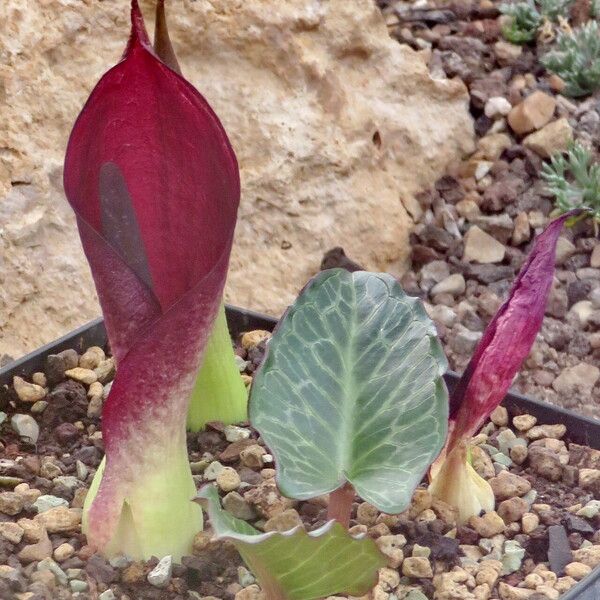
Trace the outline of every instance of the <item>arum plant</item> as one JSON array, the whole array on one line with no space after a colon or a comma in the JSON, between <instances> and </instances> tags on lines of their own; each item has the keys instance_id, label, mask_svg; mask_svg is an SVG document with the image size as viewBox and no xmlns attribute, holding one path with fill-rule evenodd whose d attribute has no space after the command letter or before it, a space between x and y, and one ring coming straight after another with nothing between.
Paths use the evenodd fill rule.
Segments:
<instances>
[{"instance_id":1,"label":"arum plant","mask_svg":"<svg viewBox=\"0 0 600 600\"><path fill-rule=\"evenodd\" d=\"M170 554L177 558L191 550L194 534L202 528L202 512L192 501L195 491L186 451L186 414L192 390L216 318L219 313L235 225L240 192L237 161L222 125L204 98L188 82L161 60L150 44L136 0L131 1L131 35L122 60L102 77L75 123L67 149L64 174L65 193L76 214L80 237L93 275L118 371L103 409L103 434L106 456L94 479L84 509L83 527L90 544L107 555L126 554L136 559ZM165 58L164 37L159 36Z\"/></svg>"},{"instance_id":2,"label":"arum plant","mask_svg":"<svg viewBox=\"0 0 600 600\"><path fill-rule=\"evenodd\" d=\"M464 373L450 398L450 430L445 448L432 467L430 473L431 483L429 487L431 494L458 508L461 523L483 511L494 510L495 500L491 486L470 465L469 446L471 438L480 428L493 410L500 404L520 367L530 350L541 326L554 274L556 244L564 222L574 214L568 213L553 221L536 239L529 255L514 283L508 298L500 308L486 329Z\"/></svg>"},{"instance_id":3,"label":"arum plant","mask_svg":"<svg viewBox=\"0 0 600 600\"><path fill-rule=\"evenodd\" d=\"M354 539L347 533L355 493L385 513L400 513L408 507L415 489L446 440L448 410L447 393L442 377L447 365L434 326L418 299L407 296L390 275L332 269L319 274L308 284L274 331L263 364L254 379L250 402L250 420L275 456L277 485L285 496L302 500L329 493L329 523L307 535L301 528L284 533L261 534L221 512L215 492L207 488L200 492L217 535L232 540L270 598L306 600L341 592L362 596L376 580L376 569L385 563L370 539Z\"/></svg>"},{"instance_id":4,"label":"arum plant","mask_svg":"<svg viewBox=\"0 0 600 600\"><path fill-rule=\"evenodd\" d=\"M223 303L222 303L204 352L202 365L198 374L188 409L187 426L190 431L199 431L210 421L221 421L225 423L235 423L247 419L247 392L236 365ZM170 39L165 12L164 0L159 0L157 4L155 28L154 51L172 69L181 75L181 70Z\"/></svg>"},{"instance_id":5,"label":"arum plant","mask_svg":"<svg viewBox=\"0 0 600 600\"><path fill-rule=\"evenodd\" d=\"M197 377L188 410L187 426L190 431L200 431L209 421L221 421L225 423L235 423L247 419L247 392L235 361L230 335L227 324L224 305L222 303L204 352L202 365ZM157 4L155 28L154 51L172 69L181 75L181 70L170 39L165 12L164 0L159 0Z\"/></svg>"}]
</instances>

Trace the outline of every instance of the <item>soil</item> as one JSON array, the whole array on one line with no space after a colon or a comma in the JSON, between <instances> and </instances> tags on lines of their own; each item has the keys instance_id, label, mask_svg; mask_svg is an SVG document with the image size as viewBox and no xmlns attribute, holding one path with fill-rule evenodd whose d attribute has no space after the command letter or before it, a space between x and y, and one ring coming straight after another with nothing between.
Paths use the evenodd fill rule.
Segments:
<instances>
[{"instance_id":1,"label":"soil","mask_svg":"<svg viewBox=\"0 0 600 600\"><path fill-rule=\"evenodd\" d=\"M457 527L451 507L431 498L423 484L408 511L397 516L383 515L356 497L351 519L352 532L368 532L390 558L389 567L381 571L379 583L372 593L374 599L421 598L441 600L458 597L444 594L460 593L462 598L510 598L510 590L539 593L535 600L553 597L542 594L549 580L553 591L569 589L577 580L564 574L578 568L588 570L575 559L579 549L594 545L599 553L584 559L591 567L600 562L600 505L585 516L577 513L592 500L600 498L599 480L581 480L581 469L599 469L600 451L570 443L561 426L532 434L533 419L526 432L511 428L512 416L499 408L476 440L483 450L475 465L482 476L498 481L497 474L506 469L500 462L509 461L508 471L517 477L525 503L519 510L539 524L524 534L523 516L513 515L492 537L475 522ZM2 389L2 410L8 415L0 427L1 452L0 469L0 512L0 571L0 598L20 600L65 599L178 600L214 597L229 600L252 600L262 597L259 588L231 545L210 540L210 526L196 537L194 553L175 566L166 587L156 588L146 579L159 560L132 563L123 557L110 561L93 552L80 532L80 510L85 494L102 456L101 422L88 396L91 387L59 374L52 356L46 371L56 382L47 386L44 410L33 414L41 429L35 446L19 438L10 423L14 414L31 414L32 403L21 402L13 386ZM204 432L188 435L188 451L198 488L208 482L202 473L213 462L234 468L240 476L239 499L252 516L248 520L258 528L285 529L300 521L310 531L326 521L326 497L304 502L285 501L274 489L274 469L268 451L258 462L240 458L241 450L263 445L257 433L247 424L241 424L241 440L228 442L223 424L213 422ZM45 511L45 525L53 511L70 511L75 518L68 531L49 531L50 546L32 560L24 548L31 546L27 525L41 521L34 501L41 495L50 495L66 507ZM262 359L268 335L255 332L235 347L248 382ZM432 569L431 576L418 577L409 573L390 547L391 542L402 545L402 557L423 556ZM520 466L498 453L506 439L521 438L529 444L529 455ZM483 564L501 569L509 540L517 542L525 555L505 574L479 572ZM18 541L2 531L6 523L26 534ZM5 510L14 495L22 497L19 511ZM544 461L531 460L534 446L543 447ZM105 396L111 385L109 380L102 389ZM450 573L453 580L443 580L442 573ZM488 596L482 580L491 583ZM30 378L42 383L41 373ZM406 596L412 590L425 596ZM496 510L506 516L501 503Z\"/></svg>"}]
</instances>

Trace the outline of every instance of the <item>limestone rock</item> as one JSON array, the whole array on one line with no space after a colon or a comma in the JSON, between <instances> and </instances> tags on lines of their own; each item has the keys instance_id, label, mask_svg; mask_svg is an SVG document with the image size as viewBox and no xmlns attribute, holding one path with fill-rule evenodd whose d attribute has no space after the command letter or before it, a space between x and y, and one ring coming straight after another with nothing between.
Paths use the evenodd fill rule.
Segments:
<instances>
[{"instance_id":1,"label":"limestone rock","mask_svg":"<svg viewBox=\"0 0 600 600\"><path fill-rule=\"evenodd\" d=\"M92 346L86 350L84 354L80 357L79 362L79 367L87 369L94 369L98 367L106 358L105 354L103 349L97 346Z\"/></svg>"},{"instance_id":2,"label":"limestone rock","mask_svg":"<svg viewBox=\"0 0 600 600\"><path fill-rule=\"evenodd\" d=\"M512 107L509 101L505 98L496 96L488 99L485 105L484 112L487 117L494 119L500 118L507 115L510 111Z\"/></svg>"},{"instance_id":3,"label":"limestone rock","mask_svg":"<svg viewBox=\"0 0 600 600\"><path fill-rule=\"evenodd\" d=\"M407 267L410 218L403 205L443 173L447 165L473 150L473 129L467 90L461 81L431 78L425 56L389 37L383 16L372 0L294 0L272 3L266 11L263 0L197 2L185 0L169 7L171 36L185 76L203 93L223 122L239 159L243 193L226 297L237 304L279 315L318 267L323 251L340 244L368 268L400 273ZM0 180L0 236L3 246L0 277L11 284L0 289L0 352L18 356L99 315L92 283L75 228L75 219L62 194L61 169L68 132L99 76L119 60L129 34L129 10L121 0L65 3L59 0L24 5L22 0L0 2L0 52L3 57ZM154 1L141 2L151 32Z\"/></svg>"},{"instance_id":4,"label":"limestone rock","mask_svg":"<svg viewBox=\"0 0 600 600\"><path fill-rule=\"evenodd\" d=\"M514 230L512 234L512 243L514 246L518 246L530 239L530 226L527 213L523 211L517 214L514 223Z\"/></svg>"},{"instance_id":5,"label":"limestone rock","mask_svg":"<svg viewBox=\"0 0 600 600\"><path fill-rule=\"evenodd\" d=\"M359 524L368 525L373 525L376 523L379 512L376 507L372 505L367 502L362 502L357 509L357 520Z\"/></svg>"}]
</instances>

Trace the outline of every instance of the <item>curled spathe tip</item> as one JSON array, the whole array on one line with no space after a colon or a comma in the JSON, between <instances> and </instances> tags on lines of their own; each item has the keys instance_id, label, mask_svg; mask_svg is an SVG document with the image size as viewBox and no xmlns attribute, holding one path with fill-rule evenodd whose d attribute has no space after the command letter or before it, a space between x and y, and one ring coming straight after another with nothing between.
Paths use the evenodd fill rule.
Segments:
<instances>
[{"instance_id":1,"label":"curled spathe tip","mask_svg":"<svg viewBox=\"0 0 600 600\"><path fill-rule=\"evenodd\" d=\"M180 75L183 75L170 39L165 9L165 0L158 0L156 7L155 31L154 40L154 50L157 56L168 66Z\"/></svg>"},{"instance_id":2,"label":"curled spathe tip","mask_svg":"<svg viewBox=\"0 0 600 600\"><path fill-rule=\"evenodd\" d=\"M139 6L138 0L131 0L131 27L130 38L125 53L126 56L132 48L137 45L141 45L147 47L151 46L150 41L145 26L143 15Z\"/></svg>"}]
</instances>

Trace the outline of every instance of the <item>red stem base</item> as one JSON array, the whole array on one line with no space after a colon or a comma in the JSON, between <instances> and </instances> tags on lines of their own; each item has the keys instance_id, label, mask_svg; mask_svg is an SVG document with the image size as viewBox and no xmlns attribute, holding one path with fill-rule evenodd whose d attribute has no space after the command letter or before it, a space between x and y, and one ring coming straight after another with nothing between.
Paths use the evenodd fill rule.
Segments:
<instances>
[{"instance_id":1,"label":"red stem base","mask_svg":"<svg viewBox=\"0 0 600 600\"><path fill-rule=\"evenodd\" d=\"M329 497L328 514L328 520L334 519L348 529L349 525L351 512L355 494L354 488L350 483L346 482L344 485L330 493Z\"/></svg>"}]
</instances>

